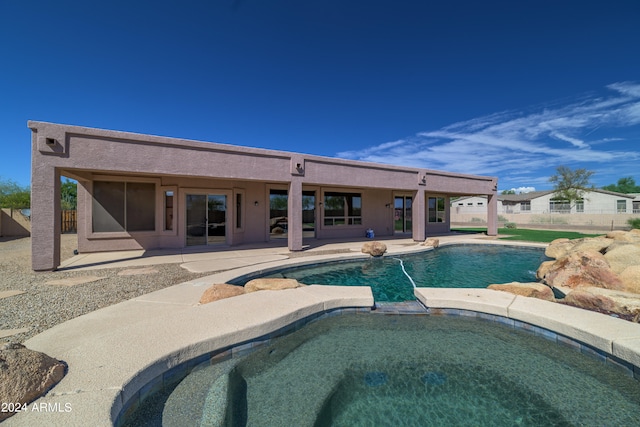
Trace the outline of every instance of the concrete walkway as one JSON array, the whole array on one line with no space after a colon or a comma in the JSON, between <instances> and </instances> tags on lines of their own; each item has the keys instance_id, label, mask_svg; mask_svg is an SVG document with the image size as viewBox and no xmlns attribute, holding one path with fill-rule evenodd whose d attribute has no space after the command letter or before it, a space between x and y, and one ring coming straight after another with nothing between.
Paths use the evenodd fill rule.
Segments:
<instances>
[{"instance_id":1,"label":"concrete walkway","mask_svg":"<svg viewBox=\"0 0 640 427\"><path fill-rule=\"evenodd\" d=\"M286 241L260 244L205 249L199 248L194 249L188 248L173 250L128 251L93 253L77 255L62 262L58 270L86 271L98 269L145 266L174 263L179 263L182 267L194 272L218 272L282 260L329 256L334 257L338 254L342 257L361 256L362 245L371 239L352 240L348 241L327 239L325 240L314 240L299 252L290 252L286 246ZM386 244L389 254L421 251L427 249L409 238L393 238L391 239L375 239ZM494 237L488 237L482 234L452 234L438 237L441 244L459 243L498 243Z\"/></svg>"},{"instance_id":2,"label":"concrete walkway","mask_svg":"<svg viewBox=\"0 0 640 427\"><path fill-rule=\"evenodd\" d=\"M299 253L289 253L286 248L269 246L207 252L183 251L179 253L159 252L136 252L81 255L68 260L63 267L77 270L152 265L176 261L192 271L216 273L158 291L93 312L56 326L28 340L25 346L69 363L68 375L44 397L37 401L29 409L5 421L6 426L110 426L129 400L145 393L154 385L153 381L174 367L212 351L239 344L271 333L302 318L334 308L349 307L369 308L375 303L369 287L310 286L282 291L260 291L204 305L197 304L202 292L210 285L258 270L298 263L313 263L326 260L363 257L360 251L363 242L328 242L324 241ZM553 330L607 352L636 366L640 366L640 325L553 303L482 289L418 289L415 296L429 308L465 310L502 316ZM385 240L389 254L428 250L409 239ZM440 244L461 243L505 244L494 240L485 240L479 235L440 236Z\"/></svg>"}]
</instances>

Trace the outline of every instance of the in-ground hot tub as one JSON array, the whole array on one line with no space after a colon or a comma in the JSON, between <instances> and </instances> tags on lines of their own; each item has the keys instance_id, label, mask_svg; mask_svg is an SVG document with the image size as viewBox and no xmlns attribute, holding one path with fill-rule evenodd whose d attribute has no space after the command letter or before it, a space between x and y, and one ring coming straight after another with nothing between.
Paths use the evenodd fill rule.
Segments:
<instances>
[{"instance_id":1,"label":"in-ground hot tub","mask_svg":"<svg viewBox=\"0 0 640 427\"><path fill-rule=\"evenodd\" d=\"M166 400L162 416L162 425L249 425L253 426L386 424L393 425L589 425L638 425L640 421L640 383L622 370L575 351L577 346L563 346L534 334L495 322L459 317L425 316L389 316L356 314L330 317L318 320L244 357L228 360L222 364L203 366L187 376Z\"/></svg>"}]
</instances>

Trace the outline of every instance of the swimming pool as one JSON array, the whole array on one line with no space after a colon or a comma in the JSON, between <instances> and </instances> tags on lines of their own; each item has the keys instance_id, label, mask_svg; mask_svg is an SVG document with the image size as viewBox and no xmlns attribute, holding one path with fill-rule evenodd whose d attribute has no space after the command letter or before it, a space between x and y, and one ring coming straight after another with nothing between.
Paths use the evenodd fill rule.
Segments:
<instances>
[{"instance_id":1,"label":"swimming pool","mask_svg":"<svg viewBox=\"0 0 640 427\"><path fill-rule=\"evenodd\" d=\"M286 268L260 275L245 276L232 281L233 284L244 285L248 280L258 277L284 277L297 279L300 283L345 286L371 286L375 301L398 302L415 299L411 282L403 272L399 259L403 262L406 271L418 287L455 288L484 288L493 283L505 283L514 281L529 282L536 280L535 273L541 262L549 259L544 254L544 249L482 244L447 246L415 254L383 257L357 261L333 262L308 266Z\"/></svg>"},{"instance_id":2,"label":"swimming pool","mask_svg":"<svg viewBox=\"0 0 640 427\"><path fill-rule=\"evenodd\" d=\"M156 421L165 426L213 425L254 426L305 425L312 426L397 425L498 425L640 425L640 383L614 367L533 334L497 323L473 319L432 316L388 316L371 314L338 316L321 319L242 358L200 368L185 378L158 408L162 414L156 414Z\"/></svg>"}]
</instances>

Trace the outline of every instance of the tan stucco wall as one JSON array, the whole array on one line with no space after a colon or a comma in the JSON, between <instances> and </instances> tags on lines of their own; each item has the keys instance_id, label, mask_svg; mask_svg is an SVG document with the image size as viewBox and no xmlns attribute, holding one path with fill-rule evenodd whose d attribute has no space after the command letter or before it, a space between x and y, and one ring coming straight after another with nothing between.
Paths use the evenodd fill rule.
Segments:
<instances>
[{"instance_id":1,"label":"tan stucco wall","mask_svg":"<svg viewBox=\"0 0 640 427\"><path fill-rule=\"evenodd\" d=\"M4 208L0 210L0 237L25 237L30 235L31 224L29 219L18 210Z\"/></svg>"},{"instance_id":2,"label":"tan stucco wall","mask_svg":"<svg viewBox=\"0 0 640 427\"><path fill-rule=\"evenodd\" d=\"M291 250L302 250L301 196L303 191L316 190L316 237L321 238L347 238L364 236L366 229L373 228L377 236L393 235L393 197L395 193L411 194L423 204L414 217L413 239L421 240L429 233L440 233L448 231L449 223L427 224L424 194L443 196L473 194L496 195L496 178L449 173L424 169L392 166L276 151L54 124L39 122L28 122L32 131L32 208L34 220L33 248L38 250L33 259L34 269L53 269L59 262L59 252L60 174L78 180L78 247L80 252L181 247L185 246L185 196L192 193L220 193L228 196L227 217L234 218L234 196L240 192L244 199L244 227L240 231L228 220L227 243L232 245L265 241L269 238L269 188L280 188L289 190L289 214L288 245ZM156 186L156 230L150 232L92 233L92 187L95 180L119 180L153 182ZM362 225L324 227L321 204L324 191L358 192L362 195ZM163 215L162 194L167 188L176 193L175 225L173 231L163 231ZM488 217L495 222L497 214L489 208Z\"/></svg>"},{"instance_id":3,"label":"tan stucco wall","mask_svg":"<svg viewBox=\"0 0 640 427\"><path fill-rule=\"evenodd\" d=\"M599 227L607 229L616 228L624 228L628 227L627 221L632 218L638 218L640 215L636 214L588 214L584 213L568 214L511 214L499 213L500 219L504 219L508 222L512 222L519 225L563 225L576 226ZM451 220L452 223L467 224L470 226L477 224L486 222L487 215L482 213L457 214L452 211Z\"/></svg>"}]
</instances>

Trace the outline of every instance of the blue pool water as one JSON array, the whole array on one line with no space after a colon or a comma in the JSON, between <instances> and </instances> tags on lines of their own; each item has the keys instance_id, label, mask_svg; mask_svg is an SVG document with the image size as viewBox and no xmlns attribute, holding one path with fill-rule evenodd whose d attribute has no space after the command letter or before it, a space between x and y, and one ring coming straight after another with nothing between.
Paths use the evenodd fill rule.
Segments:
<instances>
[{"instance_id":1,"label":"blue pool water","mask_svg":"<svg viewBox=\"0 0 640 427\"><path fill-rule=\"evenodd\" d=\"M304 284L318 284L344 286L371 286L375 301L398 302L415 299L411 281L404 273L398 259L402 260L406 271L418 287L453 288L484 288L491 284L516 281L529 282L536 280L535 273L541 262L548 259L541 248L527 248L496 245L454 245L416 254L384 257L356 261L334 262L303 267L296 267L271 272L259 277L280 277L293 278ZM249 280L259 276L242 277L233 283L243 285Z\"/></svg>"},{"instance_id":2,"label":"blue pool water","mask_svg":"<svg viewBox=\"0 0 640 427\"><path fill-rule=\"evenodd\" d=\"M466 318L449 318L438 316L394 316L353 314L320 319L250 354L212 365L208 362L192 372L174 389L142 408L126 423L126 427L177 427L211 425L264 427L287 426L542 426L640 426L640 384L620 369L550 340L498 323Z\"/></svg>"}]
</instances>

